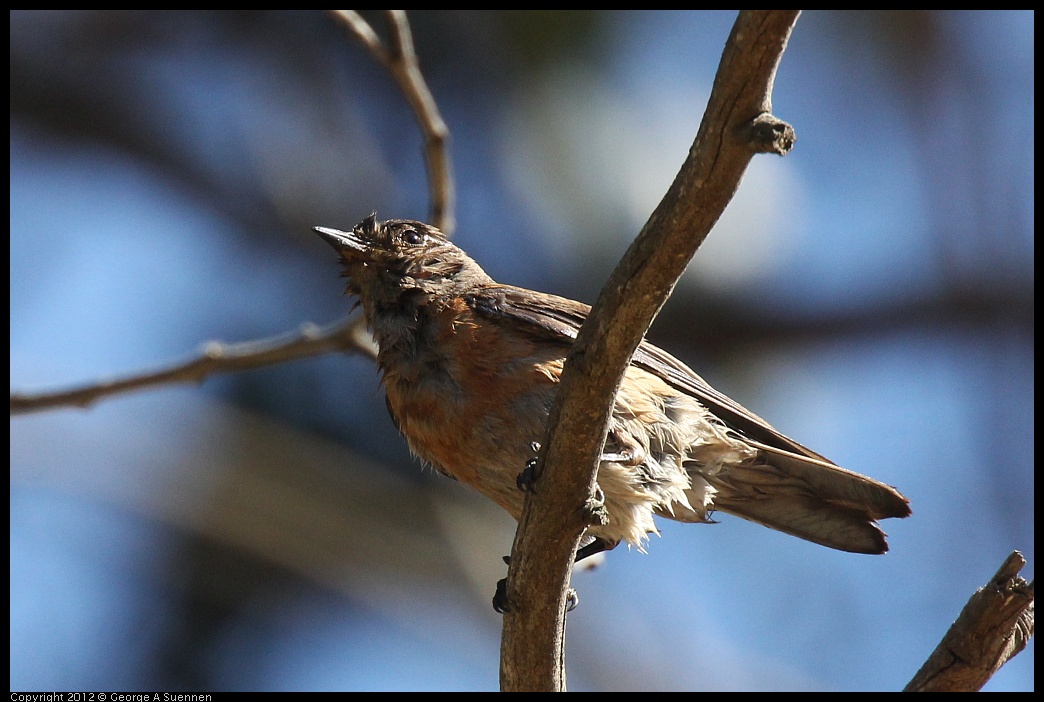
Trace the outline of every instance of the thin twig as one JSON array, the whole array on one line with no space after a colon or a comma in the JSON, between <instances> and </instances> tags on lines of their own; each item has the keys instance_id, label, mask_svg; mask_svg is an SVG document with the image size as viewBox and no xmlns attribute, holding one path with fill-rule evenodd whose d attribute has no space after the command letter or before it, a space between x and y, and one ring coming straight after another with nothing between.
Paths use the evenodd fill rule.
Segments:
<instances>
[{"instance_id":1,"label":"thin twig","mask_svg":"<svg viewBox=\"0 0 1044 702\"><path fill-rule=\"evenodd\" d=\"M101 399L127 392L165 384L202 381L212 374L247 370L335 351L359 353L376 358L375 348L361 317L321 328L308 324L300 332L271 339L224 345L215 342L207 345L202 355L187 362L154 371L137 373L113 380L101 381L62 391L35 393L11 392L11 415L21 414L64 406L86 407ZM413 110L424 136L431 202L431 222L449 235L454 227L454 190L448 146L448 130L419 69L407 18L404 11L386 11L392 48L386 48L368 23L356 11L338 10L332 12L389 71Z\"/></svg>"},{"instance_id":2,"label":"thin twig","mask_svg":"<svg viewBox=\"0 0 1044 702\"><path fill-rule=\"evenodd\" d=\"M200 383L212 374L248 370L337 351L363 354L376 359L374 343L364 327L362 316L353 320L340 322L321 328L312 324L304 324L298 333L234 344L208 343L200 356L188 361L153 371L130 375L122 378L102 381L62 391L35 394L29 393L11 393L11 415L22 414L63 406L87 407L99 400L110 396L159 385L179 383Z\"/></svg>"},{"instance_id":3,"label":"thin twig","mask_svg":"<svg viewBox=\"0 0 1044 702\"><path fill-rule=\"evenodd\" d=\"M455 228L455 195L451 161L448 149L449 132L420 70L406 13L401 10L385 10L390 39L390 48L384 45L373 29L356 10L330 10L331 14L343 23L379 62L388 69L409 103L424 135L424 152L429 184L430 212L429 222L448 236L452 235Z\"/></svg>"},{"instance_id":4,"label":"thin twig","mask_svg":"<svg viewBox=\"0 0 1044 702\"><path fill-rule=\"evenodd\" d=\"M505 615L501 654L501 688L505 691L564 691L564 616L572 559L589 516L579 507L593 494L594 480L617 389L633 352L691 258L732 197L751 158L758 152L786 153L795 141L792 128L771 116L771 90L777 66L798 15L797 11L741 11L725 48L704 117L692 148L676 179L607 282L567 358L541 454L536 490L527 494L510 561L506 593L509 607Z\"/></svg>"},{"instance_id":5,"label":"thin twig","mask_svg":"<svg viewBox=\"0 0 1044 702\"><path fill-rule=\"evenodd\" d=\"M1028 582L1017 574L1027 562L1016 550L1005 561L990 582L975 592L929 658L903 691L942 692L976 692L1009 660L1025 648L1034 632L1034 582Z\"/></svg>"}]
</instances>

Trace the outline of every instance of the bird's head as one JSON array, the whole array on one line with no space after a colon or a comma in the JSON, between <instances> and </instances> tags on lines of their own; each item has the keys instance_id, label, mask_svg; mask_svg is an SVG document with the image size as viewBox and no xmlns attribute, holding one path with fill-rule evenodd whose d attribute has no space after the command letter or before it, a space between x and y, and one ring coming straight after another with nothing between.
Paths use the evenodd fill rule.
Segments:
<instances>
[{"instance_id":1,"label":"bird's head","mask_svg":"<svg viewBox=\"0 0 1044 702\"><path fill-rule=\"evenodd\" d=\"M378 221L373 213L348 232L316 226L315 231L338 252L344 269L343 275L349 279L346 292L357 296L370 318L374 308L382 308L387 305L400 305L408 301L414 304L423 304L433 298L462 293L475 286L493 282L482 268L462 250L451 242L435 227L415 220L396 220Z\"/></svg>"}]
</instances>

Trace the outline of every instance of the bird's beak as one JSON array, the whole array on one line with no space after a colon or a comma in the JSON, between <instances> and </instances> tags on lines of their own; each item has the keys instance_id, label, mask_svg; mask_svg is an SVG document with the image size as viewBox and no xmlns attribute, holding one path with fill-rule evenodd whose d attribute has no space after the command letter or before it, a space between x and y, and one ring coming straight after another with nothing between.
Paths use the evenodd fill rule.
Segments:
<instances>
[{"instance_id":1,"label":"bird's beak","mask_svg":"<svg viewBox=\"0 0 1044 702\"><path fill-rule=\"evenodd\" d=\"M320 227L316 226L314 230L330 245L339 253L344 254L349 252L362 253L366 253L369 247L362 241L358 235L353 232L346 232L330 228Z\"/></svg>"}]
</instances>

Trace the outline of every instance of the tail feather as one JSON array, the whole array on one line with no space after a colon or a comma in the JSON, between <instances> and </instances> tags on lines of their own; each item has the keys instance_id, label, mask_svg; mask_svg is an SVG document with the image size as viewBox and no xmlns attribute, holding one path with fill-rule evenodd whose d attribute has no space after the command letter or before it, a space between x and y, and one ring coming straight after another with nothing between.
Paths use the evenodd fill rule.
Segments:
<instances>
[{"instance_id":1,"label":"tail feather","mask_svg":"<svg viewBox=\"0 0 1044 702\"><path fill-rule=\"evenodd\" d=\"M713 508L828 547L851 552L879 554L888 551L885 535L875 521L879 519L907 516L911 513L907 499L893 488L865 476L846 470L826 461L800 455L748 440L759 452L759 460L749 464L733 465L710 480L718 492L713 497Z\"/></svg>"}]
</instances>

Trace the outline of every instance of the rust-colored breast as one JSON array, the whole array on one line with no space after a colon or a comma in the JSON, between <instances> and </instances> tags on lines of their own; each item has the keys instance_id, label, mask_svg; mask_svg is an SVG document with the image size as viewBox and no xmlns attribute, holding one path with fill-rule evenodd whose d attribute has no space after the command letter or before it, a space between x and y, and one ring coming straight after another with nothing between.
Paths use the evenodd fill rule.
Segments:
<instances>
[{"instance_id":1,"label":"rust-colored breast","mask_svg":"<svg viewBox=\"0 0 1044 702\"><path fill-rule=\"evenodd\" d=\"M539 352L531 339L486 318L477 317L462 299L456 298L443 305L426 321L431 352L405 366L390 358L385 368L385 383L389 408L413 452L445 474L472 485L502 504L506 498L499 493L509 485L515 492L514 478L524 467L530 443L541 439L547 411L533 410L548 405L562 365L562 353L553 348Z\"/></svg>"}]
</instances>

